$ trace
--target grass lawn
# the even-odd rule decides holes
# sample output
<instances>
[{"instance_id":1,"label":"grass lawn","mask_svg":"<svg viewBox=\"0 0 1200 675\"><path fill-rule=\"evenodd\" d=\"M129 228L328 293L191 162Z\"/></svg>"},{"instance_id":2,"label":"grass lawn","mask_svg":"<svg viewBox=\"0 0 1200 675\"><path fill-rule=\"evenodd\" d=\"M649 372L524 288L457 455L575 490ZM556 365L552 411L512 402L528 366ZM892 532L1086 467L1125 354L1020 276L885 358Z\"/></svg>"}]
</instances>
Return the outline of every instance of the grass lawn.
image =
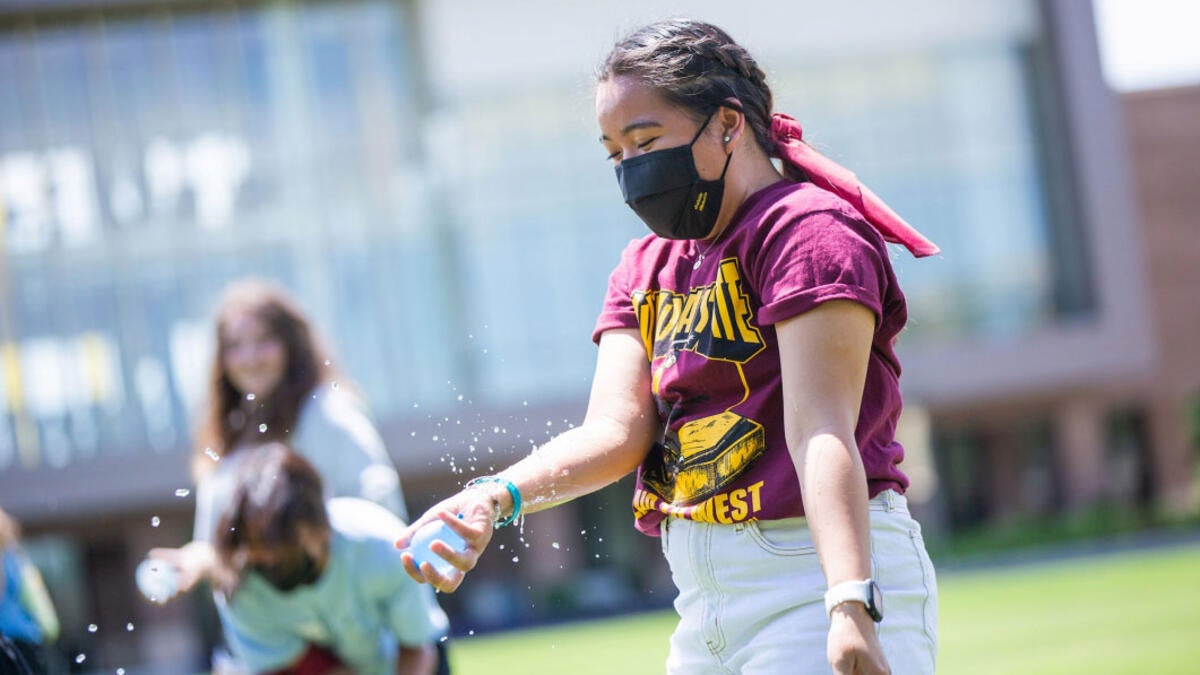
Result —
<instances>
[{"instance_id":1,"label":"grass lawn","mask_svg":"<svg viewBox=\"0 0 1200 675\"><path fill-rule=\"evenodd\" d=\"M989 674L1142 673L1200 673L1200 546L1191 546L969 572L947 573L940 580L941 599L939 673ZM452 664L457 675L495 675L535 673L565 673L571 675L634 675L662 673L674 614L659 613L488 636L456 639L452 649Z\"/></svg>"}]
</instances>

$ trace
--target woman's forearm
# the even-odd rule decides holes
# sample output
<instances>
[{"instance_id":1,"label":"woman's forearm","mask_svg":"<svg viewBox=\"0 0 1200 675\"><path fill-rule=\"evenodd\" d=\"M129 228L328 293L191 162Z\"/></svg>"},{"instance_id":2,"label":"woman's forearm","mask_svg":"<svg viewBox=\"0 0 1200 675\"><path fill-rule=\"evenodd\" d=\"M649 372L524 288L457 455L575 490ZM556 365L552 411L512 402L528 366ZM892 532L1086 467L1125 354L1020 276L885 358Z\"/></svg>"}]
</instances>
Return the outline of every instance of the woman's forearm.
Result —
<instances>
[{"instance_id":1,"label":"woman's forearm","mask_svg":"<svg viewBox=\"0 0 1200 675\"><path fill-rule=\"evenodd\" d=\"M867 579L871 576L868 495L864 469L854 440L834 433L816 433L801 443L797 451L793 451L793 460L800 478L806 518L827 583L830 588L844 581Z\"/></svg>"},{"instance_id":2,"label":"woman's forearm","mask_svg":"<svg viewBox=\"0 0 1200 675\"><path fill-rule=\"evenodd\" d=\"M641 462L652 441L654 420L632 427L602 418L586 420L582 425L559 435L498 475L517 484L523 499L522 513L540 511L601 489L628 474ZM500 500L504 513L510 512L513 504L505 489L494 490L494 496Z\"/></svg>"}]
</instances>

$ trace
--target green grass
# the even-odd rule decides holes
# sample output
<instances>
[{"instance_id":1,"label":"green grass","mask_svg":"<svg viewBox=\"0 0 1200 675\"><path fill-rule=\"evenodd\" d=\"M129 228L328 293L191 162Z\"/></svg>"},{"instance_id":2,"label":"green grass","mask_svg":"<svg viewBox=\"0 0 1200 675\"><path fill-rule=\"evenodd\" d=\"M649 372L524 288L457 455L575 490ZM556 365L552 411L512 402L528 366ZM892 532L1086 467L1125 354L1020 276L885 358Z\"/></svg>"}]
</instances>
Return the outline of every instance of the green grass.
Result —
<instances>
[{"instance_id":1,"label":"green grass","mask_svg":"<svg viewBox=\"0 0 1200 675\"><path fill-rule=\"evenodd\" d=\"M941 603L939 673L1050 675L1064 674L1195 673L1200 662L1200 545L943 575L940 582ZM662 673L675 615L669 611L631 617L456 640L452 649L452 664L457 675L524 673L610 674L631 675Z\"/></svg>"}]
</instances>

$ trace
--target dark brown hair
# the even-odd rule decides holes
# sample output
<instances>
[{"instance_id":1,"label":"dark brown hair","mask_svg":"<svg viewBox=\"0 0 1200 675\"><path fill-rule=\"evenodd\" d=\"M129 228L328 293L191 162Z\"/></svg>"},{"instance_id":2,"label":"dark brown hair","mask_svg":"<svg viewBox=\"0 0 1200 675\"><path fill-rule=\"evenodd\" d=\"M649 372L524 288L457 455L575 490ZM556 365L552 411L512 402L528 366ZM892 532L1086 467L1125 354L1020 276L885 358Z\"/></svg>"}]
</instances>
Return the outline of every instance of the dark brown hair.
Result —
<instances>
[{"instance_id":1,"label":"dark brown hair","mask_svg":"<svg viewBox=\"0 0 1200 675\"><path fill-rule=\"evenodd\" d=\"M670 103L688 112L699 121L706 117L730 98L738 98L755 139L764 150L770 150L769 137L772 96L765 74L754 59L723 30L711 24L690 19L676 18L653 23L636 30L617 43L599 69L597 80L604 81L619 76L632 76L657 89Z\"/></svg>"},{"instance_id":2,"label":"dark brown hair","mask_svg":"<svg viewBox=\"0 0 1200 675\"><path fill-rule=\"evenodd\" d=\"M215 323L216 350L210 372L206 409L198 430L192 466L194 475L199 479L213 467L212 452L219 458L230 452L238 443L252 433L255 441L285 440L294 429L305 398L320 384L331 381L344 381L331 366L327 366L328 352L314 332L304 314L284 290L273 284L259 280L244 280L230 284L218 306ZM226 342L224 336L226 326L234 317L247 312L251 313L264 323L273 336L282 341L286 356L285 370L281 381L273 392L254 401L247 401L243 393L236 389L224 368ZM259 424L266 424L266 431L259 434Z\"/></svg>"},{"instance_id":3,"label":"dark brown hair","mask_svg":"<svg viewBox=\"0 0 1200 675\"><path fill-rule=\"evenodd\" d=\"M747 50L737 43L721 28L705 22L683 18L673 18L650 24L634 31L617 43L597 71L597 82L603 82L619 76L633 77L656 89L669 103L685 111L699 123L721 106L737 107L743 114L757 144L769 156L773 156L773 143L770 135L773 97L764 72ZM784 162L784 174L794 180L807 180L803 170ZM737 99L739 105L730 105L729 98Z\"/></svg>"},{"instance_id":4,"label":"dark brown hair","mask_svg":"<svg viewBox=\"0 0 1200 675\"><path fill-rule=\"evenodd\" d=\"M302 527L308 527L318 531L328 531L330 527L325 505L321 478L310 463L283 443L276 442L248 450L239 467L237 485L231 499L220 516L213 541L220 567L224 572L217 581L222 590L230 593L240 572L236 554L243 547L254 545L285 551L300 547Z\"/></svg>"}]
</instances>

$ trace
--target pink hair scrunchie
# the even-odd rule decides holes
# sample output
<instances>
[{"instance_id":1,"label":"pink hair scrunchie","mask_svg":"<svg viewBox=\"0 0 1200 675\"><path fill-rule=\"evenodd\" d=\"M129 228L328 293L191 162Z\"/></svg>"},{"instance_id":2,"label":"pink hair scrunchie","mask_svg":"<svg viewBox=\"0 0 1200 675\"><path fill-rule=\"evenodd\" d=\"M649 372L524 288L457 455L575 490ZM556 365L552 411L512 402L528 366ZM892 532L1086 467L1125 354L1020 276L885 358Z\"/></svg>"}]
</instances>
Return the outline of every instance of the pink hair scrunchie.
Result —
<instances>
[{"instance_id":1,"label":"pink hair scrunchie","mask_svg":"<svg viewBox=\"0 0 1200 675\"><path fill-rule=\"evenodd\" d=\"M939 247L920 233L897 214L880 198L858 180L854 173L821 154L803 141L801 124L790 116L776 112L772 117L770 135L772 155L801 169L808 174L816 185L840 196L856 208L871 225L877 229L886 241L903 245L917 258L940 253Z\"/></svg>"}]
</instances>

